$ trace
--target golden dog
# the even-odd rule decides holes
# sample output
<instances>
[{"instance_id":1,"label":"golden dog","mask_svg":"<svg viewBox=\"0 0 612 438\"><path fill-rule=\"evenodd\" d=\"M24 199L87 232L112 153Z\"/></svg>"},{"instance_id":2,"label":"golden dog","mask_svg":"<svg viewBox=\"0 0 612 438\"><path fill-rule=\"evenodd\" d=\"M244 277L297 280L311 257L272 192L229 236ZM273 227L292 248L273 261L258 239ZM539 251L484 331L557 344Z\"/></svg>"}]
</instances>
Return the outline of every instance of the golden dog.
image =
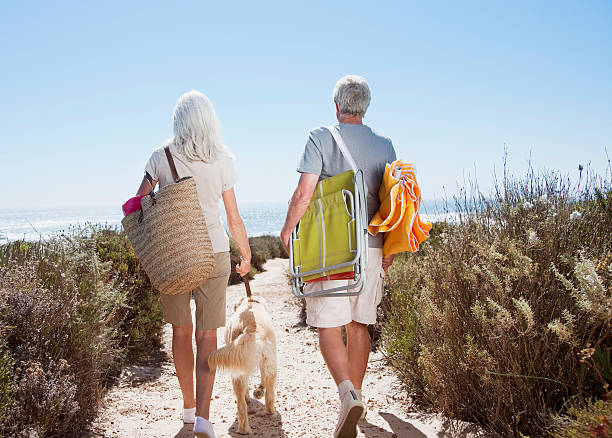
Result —
<instances>
[{"instance_id":1,"label":"golden dog","mask_svg":"<svg viewBox=\"0 0 612 438\"><path fill-rule=\"evenodd\" d=\"M248 423L247 402L249 398L248 381L250 375L259 367L261 375L261 383L253 394L256 398L261 398L265 394L266 413L275 414L274 402L277 367L276 354L276 338L270 317L261 298L255 296L250 300L243 296L234 307L234 313L228 322L225 332L225 346L211 353L208 360L210 369L214 370L218 368L227 370L231 373L234 391L237 401L238 432L244 434L252 433Z\"/></svg>"}]
</instances>

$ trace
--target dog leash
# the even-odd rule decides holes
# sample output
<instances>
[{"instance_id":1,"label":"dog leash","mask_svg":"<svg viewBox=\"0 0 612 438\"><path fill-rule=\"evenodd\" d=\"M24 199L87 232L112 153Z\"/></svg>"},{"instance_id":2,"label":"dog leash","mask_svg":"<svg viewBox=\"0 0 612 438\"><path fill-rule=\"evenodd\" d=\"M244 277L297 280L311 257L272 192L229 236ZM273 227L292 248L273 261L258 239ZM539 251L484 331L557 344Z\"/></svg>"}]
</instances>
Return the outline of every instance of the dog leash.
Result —
<instances>
[{"instance_id":1,"label":"dog leash","mask_svg":"<svg viewBox=\"0 0 612 438\"><path fill-rule=\"evenodd\" d=\"M252 301L251 292L248 276L248 274L246 275L241 277L245 285L246 293L247 297L249 301ZM230 258L236 265L240 264L240 259L234 255L230 255Z\"/></svg>"}]
</instances>

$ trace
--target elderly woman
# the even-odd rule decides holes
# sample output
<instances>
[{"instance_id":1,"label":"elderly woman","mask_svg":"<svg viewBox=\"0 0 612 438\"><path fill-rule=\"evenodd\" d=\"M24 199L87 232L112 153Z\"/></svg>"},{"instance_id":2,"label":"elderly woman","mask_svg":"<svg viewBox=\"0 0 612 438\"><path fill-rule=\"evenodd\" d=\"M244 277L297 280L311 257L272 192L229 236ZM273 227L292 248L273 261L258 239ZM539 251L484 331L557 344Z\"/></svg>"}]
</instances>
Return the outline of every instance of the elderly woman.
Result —
<instances>
[{"instance_id":1,"label":"elderly woman","mask_svg":"<svg viewBox=\"0 0 612 438\"><path fill-rule=\"evenodd\" d=\"M241 252L241 262L235 269L241 275L247 274L250 269L251 254L245 227L238 210L233 186L238 178L234 166L232 153L222 144L220 126L212 104L206 96L197 91L191 91L180 97L174 109L173 122L174 137L167 141L179 176L192 176L196 183L199 201L205 218L214 253L214 269L211 277L193 291L178 295L162 295L161 301L165 320L173 325L172 350L175 367L183 398L183 422L194 423L195 436L210 438L215 436L212 425L209 421L209 411L215 375L208 367L208 355L217 348L217 328L225 325L226 288L230 273L229 240L222 223L219 210L219 200L223 199L229 229ZM163 146L153 152L146 165L146 171L137 195L145 195L151 192L158 182L162 188L173 181L171 171ZM194 356L192 348L193 325L190 307L190 297L193 296L196 306L195 336L197 351L195 363L196 386L194 395Z\"/></svg>"}]
</instances>

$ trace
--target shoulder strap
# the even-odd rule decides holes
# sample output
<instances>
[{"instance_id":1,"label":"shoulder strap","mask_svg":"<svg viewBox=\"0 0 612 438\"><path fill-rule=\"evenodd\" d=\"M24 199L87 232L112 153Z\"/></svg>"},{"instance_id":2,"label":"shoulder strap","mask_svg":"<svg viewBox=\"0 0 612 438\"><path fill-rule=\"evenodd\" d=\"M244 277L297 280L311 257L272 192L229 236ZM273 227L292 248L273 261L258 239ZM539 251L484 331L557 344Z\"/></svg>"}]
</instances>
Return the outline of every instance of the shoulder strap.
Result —
<instances>
[{"instance_id":1,"label":"shoulder strap","mask_svg":"<svg viewBox=\"0 0 612 438\"><path fill-rule=\"evenodd\" d=\"M178 182L179 179L177 171L174 162L173 158L169 149L169 146L166 146L164 149L167 159L169 163L172 174L174 181L174 182Z\"/></svg>"},{"instance_id":2,"label":"shoulder strap","mask_svg":"<svg viewBox=\"0 0 612 438\"><path fill-rule=\"evenodd\" d=\"M353 171L357 172L358 168L353 158L345 144L339 131L337 126L333 125L328 128L344 157L349 163Z\"/></svg>"}]
</instances>

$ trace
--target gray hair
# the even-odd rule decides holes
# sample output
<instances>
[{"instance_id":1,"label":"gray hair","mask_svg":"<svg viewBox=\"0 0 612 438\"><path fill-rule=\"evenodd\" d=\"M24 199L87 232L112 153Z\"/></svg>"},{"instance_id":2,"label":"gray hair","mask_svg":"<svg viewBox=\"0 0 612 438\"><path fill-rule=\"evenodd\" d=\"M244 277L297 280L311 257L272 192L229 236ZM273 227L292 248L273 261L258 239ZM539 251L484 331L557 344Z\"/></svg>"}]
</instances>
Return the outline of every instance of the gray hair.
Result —
<instances>
[{"instance_id":1,"label":"gray hair","mask_svg":"<svg viewBox=\"0 0 612 438\"><path fill-rule=\"evenodd\" d=\"M196 90L191 90L180 97L174 109L173 118L173 130L174 136L171 141L175 146L177 151L190 161L203 161L209 163L215 161L223 155L232 155L222 142L221 128L212 103L204 94Z\"/></svg>"},{"instance_id":2,"label":"gray hair","mask_svg":"<svg viewBox=\"0 0 612 438\"><path fill-rule=\"evenodd\" d=\"M333 95L334 102L337 103L340 114L357 115L363 117L370 103L371 97L370 89L368 84L364 77L353 75L348 75L341 78L335 85Z\"/></svg>"}]
</instances>

